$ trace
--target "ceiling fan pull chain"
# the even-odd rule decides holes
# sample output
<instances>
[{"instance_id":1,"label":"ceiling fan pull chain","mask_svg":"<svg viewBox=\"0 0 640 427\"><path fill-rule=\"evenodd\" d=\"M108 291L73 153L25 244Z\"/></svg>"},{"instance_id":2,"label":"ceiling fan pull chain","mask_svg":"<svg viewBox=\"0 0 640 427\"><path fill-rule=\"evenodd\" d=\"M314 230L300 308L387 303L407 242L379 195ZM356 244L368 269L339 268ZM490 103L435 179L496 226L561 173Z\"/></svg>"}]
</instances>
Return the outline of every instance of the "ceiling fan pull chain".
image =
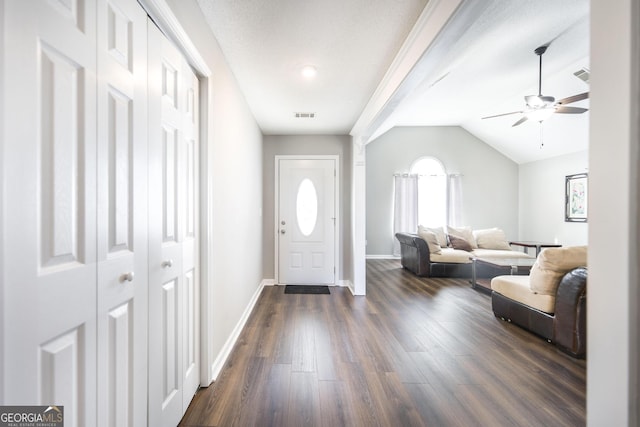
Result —
<instances>
[{"instance_id":1,"label":"ceiling fan pull chain","mask_svg":"<svg viewBox=\"0 0 640 427\"><path fill-rule=\"evenodd\" d=\"M541 121L539 122L540 128L540 149L543 149L544 145L543 134L543 122Z\"/></svg>"}]
</instances>

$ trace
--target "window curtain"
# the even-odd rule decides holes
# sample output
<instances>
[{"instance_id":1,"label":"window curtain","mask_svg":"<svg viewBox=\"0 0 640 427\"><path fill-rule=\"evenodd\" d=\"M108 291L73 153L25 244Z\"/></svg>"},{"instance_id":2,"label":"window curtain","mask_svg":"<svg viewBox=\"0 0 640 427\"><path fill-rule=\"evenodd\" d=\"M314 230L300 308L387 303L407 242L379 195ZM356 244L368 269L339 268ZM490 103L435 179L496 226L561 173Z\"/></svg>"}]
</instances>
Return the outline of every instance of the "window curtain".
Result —
<instances>
[{"instance_id":1,"label":"window curtain","mask_svg":"<svg viewBox=\"0 0 640 427\"><path fill-rule=\"evenodd\" d=\"M395 237L395 233L400 232L405 232L416 233L418 225L418 175L394 175L394 205L393 228L393 255L400 256L400 245L398 241Z\"/></svg>"},{"instance_id":2,"label":"window curtain","mask_svg":"<svg viewBox=\"0 0 640 427\"><path fill-rule=\"evenodd\" d=\"M448 196L448 226L458 227L463 225L462 220L463 199L462 188L462 175L457 174L453 175L449 175Z\"/></svg>"}]
</instances>

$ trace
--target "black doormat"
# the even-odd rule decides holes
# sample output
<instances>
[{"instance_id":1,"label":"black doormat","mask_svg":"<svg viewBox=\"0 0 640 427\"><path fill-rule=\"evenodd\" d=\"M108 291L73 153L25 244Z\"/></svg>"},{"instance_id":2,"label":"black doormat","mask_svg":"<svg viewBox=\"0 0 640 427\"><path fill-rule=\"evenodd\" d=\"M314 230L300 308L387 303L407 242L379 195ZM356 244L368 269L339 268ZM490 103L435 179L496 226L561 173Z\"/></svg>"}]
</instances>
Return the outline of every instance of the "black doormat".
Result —
<instances>
[{"instance_id":1,"label":"black doormat","mask_svg":"<svg viewBox=\"0 0 640 427\"><path fill-rule=\"evenodd\" d=\"M323 285L286 285L284 293L287 294L330 294L329 286Z\"/></svg>"}]
</instances>

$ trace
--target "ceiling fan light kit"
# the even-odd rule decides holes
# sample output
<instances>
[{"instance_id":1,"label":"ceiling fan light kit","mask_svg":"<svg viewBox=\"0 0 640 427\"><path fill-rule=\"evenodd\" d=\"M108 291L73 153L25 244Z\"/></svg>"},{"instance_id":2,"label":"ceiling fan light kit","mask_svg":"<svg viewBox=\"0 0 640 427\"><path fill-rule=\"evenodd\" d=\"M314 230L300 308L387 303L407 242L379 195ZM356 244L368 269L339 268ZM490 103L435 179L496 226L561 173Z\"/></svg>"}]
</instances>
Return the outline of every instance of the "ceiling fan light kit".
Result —
<instances>
[{"instance_id":1,"label":"ceiling fan light kit","mask_svg":"<svg viewBox=\"0 0 640 427\"><path fill-rule=\"evenodd\" d=\"M545 108L541 108L525 113L528 120L531 120L541 122L549 118L552 114L556 112L556 109L553 107L547 107Z\"/></svg>"},{"instance_id":2,"label":"ceiling fan light kit","mask_svg":"<svg viewBox=\"0 0 640 427\"><path fill-rule=\"evenodd\" d=\"M525 97L526 104L530 108L541 108L546 106L555 102L555 98L551 96L529 95Z\"/></svg>"},{"instance_id":3,"label":"ceiling fan light kit","mask_svg":"<svg viewBox=\"0 0 640 427\"><path fill-rule=\"evenodd\" d=\"M523 114L523 117L513 124L512 127L518 126L528 120L541 122L547 119L555 113L568 114L580 114L589 110L585 108L573 107L568 107L565 105L586 99L590 96L588 92L583 93L564 98L556 102L555 97L542 95L542 56L546 51L550 44L545 44L535 49L534 53L539 56L539 68L538 91L538 95L528 95L524 97L526 105L526 110L518 111L483 117L482 119L494 118L514 114Z\"/></svg>"}]
</instances>

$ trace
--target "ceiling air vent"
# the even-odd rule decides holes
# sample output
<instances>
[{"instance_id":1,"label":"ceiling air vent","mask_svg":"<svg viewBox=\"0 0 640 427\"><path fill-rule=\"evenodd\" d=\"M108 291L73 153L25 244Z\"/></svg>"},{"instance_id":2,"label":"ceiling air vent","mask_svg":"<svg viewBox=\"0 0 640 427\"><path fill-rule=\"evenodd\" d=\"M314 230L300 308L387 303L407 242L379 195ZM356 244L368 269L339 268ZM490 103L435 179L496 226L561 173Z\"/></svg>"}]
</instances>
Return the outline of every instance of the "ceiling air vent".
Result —
<instances>
[{"instance_id":1,"label":"ceiling air vent","mask_svg":"<svg viewBox=\"0 0 640 427\"><path fill-rule=\"evenodd\" d=\"M589 69L585 68L583 68L573 73L574 75L584 82L588 84L589 82L590 73Z\"/></svg>"},{"instance_id":2,"label":"ceiling air vent","mask_svg":"<svg viewBox=\"0 0 640 427\"><path fill-rule=\"evenodd\" d=\"M295 112L294 114L296 118L315 118L316 113L310 112Z\"/></svg>"}]
</instances>

